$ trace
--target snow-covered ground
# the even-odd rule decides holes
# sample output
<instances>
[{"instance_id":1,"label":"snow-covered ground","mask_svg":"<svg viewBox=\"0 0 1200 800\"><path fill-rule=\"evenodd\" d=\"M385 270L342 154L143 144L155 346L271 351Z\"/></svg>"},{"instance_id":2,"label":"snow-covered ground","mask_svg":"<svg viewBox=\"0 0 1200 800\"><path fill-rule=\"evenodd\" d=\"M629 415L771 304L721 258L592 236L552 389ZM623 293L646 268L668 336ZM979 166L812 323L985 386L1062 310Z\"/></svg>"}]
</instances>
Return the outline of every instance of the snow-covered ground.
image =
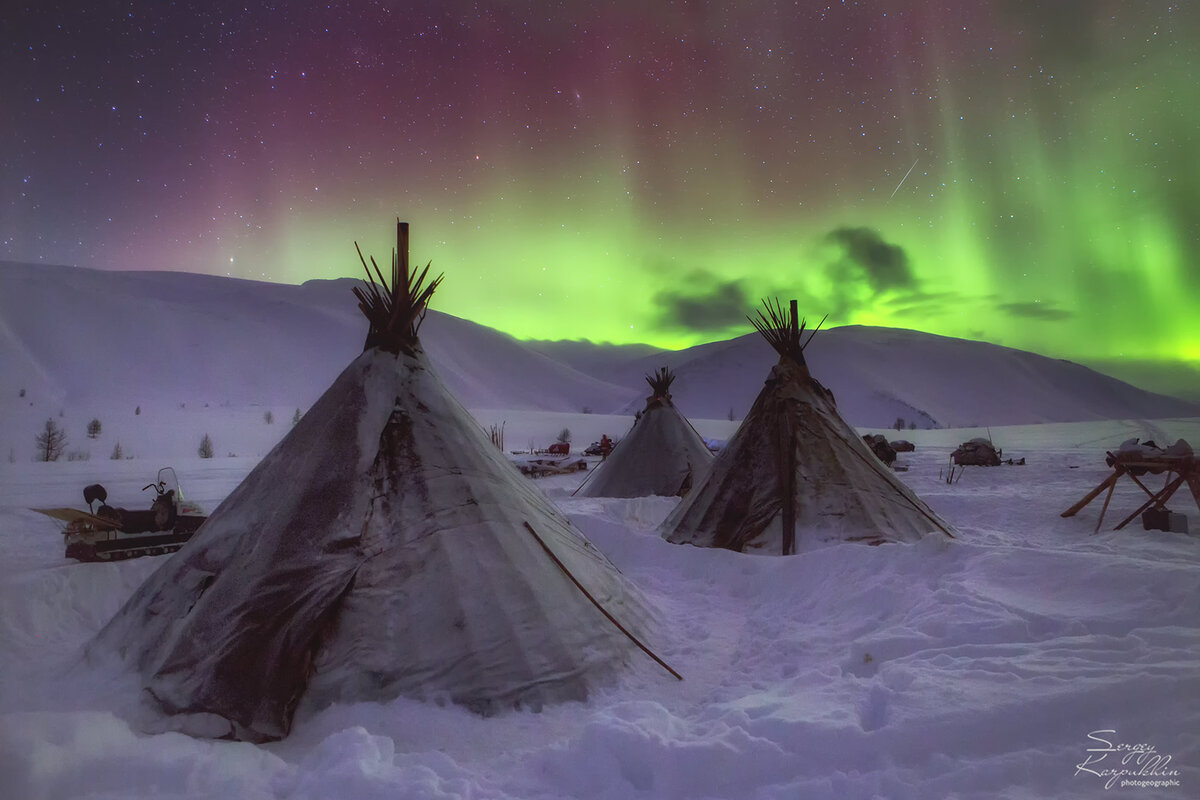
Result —
<instances>
[{"instance_id":1,"label":"snow-covered ground","mask_svg":"<svg viewBox=\"0 0 1200 800\"><path fill-rule=\"evenodd\" d=\"M1187 515L1192 535L1110 528L1145 497L1130 481L1118 487L1102 531L1093 535L1100 500L1070 519L1058 515L1106 476L1103 453L1131 436L1200 444L1200 419L1056 424L990 429L995 442L1027 465L968 469L953 486L942 480L950 449L979 430L905 431L919 449L901 456L904 480L963 533L957 541L880 546L838 545L783 559L669 545L654 532L674 499L573 499L581 473L538 481L574 521L658 606L663 621L652 644L686 680L677 682L648 660L584 703L482 719L462 709L408 701L335 707L299 718L289 739L269 745L195 739L168 731L145 711L127 675L80 663L80 649L164 557L111 564L66 562L56 525L28 508L80 504L82 486L100 480L114 502L135 507L158 465L152 441L130 441L135 460L0 464L0 796L16 798L559 798L711 798L1190 797L1200 788L1200 511L1183 491L1170 506ZM485 427L506 420L506 445L514 450L570 426L578 446L617 429L624 418L525 412L475 412ZM188 496L212 510L257 462L258 444L234 458L198 459L171 454ZM241 442L264 431L260 413L222 416L214 409L212 436ZM1108 769L1138 770L1138 759L1178 786L1105 788ZM696 421L705 436L727 437L734 423ZM1104 745L1141 747L1121 765L1128 751L1102 753ZM281 406L274 429L282 436L288 420Z\"/></svg>"}]
</instances>

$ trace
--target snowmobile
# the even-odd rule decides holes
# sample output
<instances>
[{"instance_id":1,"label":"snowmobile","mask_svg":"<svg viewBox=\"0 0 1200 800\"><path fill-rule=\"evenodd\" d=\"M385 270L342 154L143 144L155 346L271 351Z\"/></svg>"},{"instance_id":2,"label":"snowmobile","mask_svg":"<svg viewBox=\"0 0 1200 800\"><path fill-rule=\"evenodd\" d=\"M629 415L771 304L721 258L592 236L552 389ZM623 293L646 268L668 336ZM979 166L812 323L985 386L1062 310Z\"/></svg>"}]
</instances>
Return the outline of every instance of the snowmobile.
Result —
<instances>
[{"instance_id":1,"label":"snowmobile","mask_svg":"<svg viewBox=\"0 0 1200 800\"><path fill-rule=\"evenodd\" d=\"M169 553L178 550L195 532L207 518L199 505L184 499L173 467L164 467L159 471L155 482L143 487L142 491L154 488L156 495L149 510L142 511L111 507L106 504L107 492L101 484L88 485L83 491L88 511L65 508L31 509L65 523L66 557L84 562L109 561ZM100 505L93 513L93 504L98 501Z\"/></svg>"}]
</instances>

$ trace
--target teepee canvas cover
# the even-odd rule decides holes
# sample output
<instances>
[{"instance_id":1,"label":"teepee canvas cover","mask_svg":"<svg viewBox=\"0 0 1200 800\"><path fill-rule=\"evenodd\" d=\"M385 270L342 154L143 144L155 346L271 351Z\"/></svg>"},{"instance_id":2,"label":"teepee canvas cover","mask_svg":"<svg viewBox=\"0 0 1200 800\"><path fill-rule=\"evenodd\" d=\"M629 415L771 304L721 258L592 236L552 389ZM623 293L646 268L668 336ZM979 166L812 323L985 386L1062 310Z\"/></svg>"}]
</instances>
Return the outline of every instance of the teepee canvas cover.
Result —
<instances>
[{"instance_id":1,"label":"teepee canvas cover","mask_svg":"<svg viewBox=\"0 0 1200 800\"><path fill-rule=\"evenodd\" d=\"M669 390L675 376L664 366L652 376L645 377L653 390L640 417L612 453L596 470L578 492L580 496L597 497L685 496L706 471L714 458L702 438L673 404Z\"/></svg>"},{"instance_id":2,"label":"teepee canvas cover","mask_svg":"<svg viewBox=\"0 0 1200 800\"><path fill-rule=\"evenodd\" d=\"M215 715L222 734L255 741L284 737L302 696L306 705L390 699L400 695L453 701L482 712L586 696L589 685L607 678L628 659L635 645L604 614L610 614L635 633L643 630L647 614L637 591L506 461L433 373L415 335L434 283L407 275L405 225L394 262L393 293L370 287L358 294L372 325L365 348L290 432L217 509L187 546L150 577L99 635L90 651L115 651L137 667L149 692L166 712Z\"/></svg>"},{"instance_id":3,"label":"teepee canvas cover","mask_svg":"<svg viewBox=\"0 0 1200 800\"><path fill-rule=\"evenodd\" d=\"M669 541L736 550L789 554L822 541L861 541L873 544L891 541L913 541L934 530L952 536L952 529L877 459L861 438L838 414L832 393L810 375L802 353L809 340L801 342L804 325L797 321L795 300L787 317L779 305L766 304L767 314L752 322L781 355L738 431L714 461L706 477L665 520L660 530Z\"/></svg>"}]
</instances>

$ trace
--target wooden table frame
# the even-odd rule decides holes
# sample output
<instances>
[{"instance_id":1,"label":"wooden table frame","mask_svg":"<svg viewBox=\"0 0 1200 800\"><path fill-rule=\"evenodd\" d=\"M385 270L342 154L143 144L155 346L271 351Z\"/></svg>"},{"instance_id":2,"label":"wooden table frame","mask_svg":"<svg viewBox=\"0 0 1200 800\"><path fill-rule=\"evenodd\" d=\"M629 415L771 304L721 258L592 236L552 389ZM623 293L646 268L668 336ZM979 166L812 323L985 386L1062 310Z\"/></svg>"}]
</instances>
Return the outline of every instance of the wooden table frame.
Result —
<instances>
[{"instance_id":1,"label":"wooden table frame","mask_svg":"<svg viewBox=\"0 0 1200 800\"><path fill-rule=\"evenodd\" d=\"M1098 532L1106 513L1117 483L1122 475L1126 475L1148 495L1149 499L1113 529L1120 530L1139 515L1152 507L1163 509L1168 501L1180 487L1186 484L1200 510L1200 460L1193 456L1165 456L1161 458L1143 458L1135 460L1122 460L1108 452L1113 464L1113 472L1079 501L1061 514L1063 518L1075 515L1107 488L1107 493L1094 532ZM1151 491L1133 470L1160 473L1166 473L1166 481L1163 488L1157 492Z\"/></svg>"}]
</instances>

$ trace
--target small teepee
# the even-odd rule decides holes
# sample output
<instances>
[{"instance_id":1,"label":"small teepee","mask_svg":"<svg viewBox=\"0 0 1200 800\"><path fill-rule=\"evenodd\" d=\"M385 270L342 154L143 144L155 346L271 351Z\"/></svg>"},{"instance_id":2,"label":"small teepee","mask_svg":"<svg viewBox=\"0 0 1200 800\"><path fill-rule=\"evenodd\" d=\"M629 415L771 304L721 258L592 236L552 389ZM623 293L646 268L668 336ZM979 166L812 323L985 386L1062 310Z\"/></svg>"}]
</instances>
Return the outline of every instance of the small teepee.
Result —
<instances>
[{"instance_id":1,"label":"small teepee","mask_svg":"<svg viewBox=\"0 0 1200 800\"><path fill-rule=\"evenodd\" d=\"M953 536L952 529L880 462L854 430L839 416L832 393L810 375L803 353L816 331L802 341L806 323L798 321L795 300L787 316L780 305L764 302L766 311L750 321L781 356L741 426L713 463L707 475L665 520L660 531L669 541L735 550L789 554L824 541L860 541L872 544L915 541L931 531Z\"/></svg>"},{"instance_id":2,"label":"small teepee","mask_svg":"<svg viewBox=\"0 0 1200 800\"><path fill-rule=\"evenodd\" d=\"M586 697L590 686L609 679L630 659L648 622L648 611L636 590L490 443L482 430L432 372L416 334L439 278L426 282L428 269L410 277L407 261L407 224L401 222L390 287L380 272L355 293L370 324L364 351L211 516L187 546L151 576L90 645L92 656L114 651L138 669L144 686L167 714L203 715L209 734L261 742L286 736L299 703L314 709L335 702L381 701L403 696L455 702L482 713Z\"/></svg>"},{"instance_id":3,"label":"small teepee","mask_svg":"<svg viewBox=\"0 0 1200 800\"><path fill-rule=\"evenodd\" d=\"M652 376L645 376L652 392L643 411L631 429L614 450L577 492L580 496L597 497L686 496L693 486L706 472L713 458L702 438L673 404L669 389L676 376L664 366Z\"/></svg>"}]
</instances>

